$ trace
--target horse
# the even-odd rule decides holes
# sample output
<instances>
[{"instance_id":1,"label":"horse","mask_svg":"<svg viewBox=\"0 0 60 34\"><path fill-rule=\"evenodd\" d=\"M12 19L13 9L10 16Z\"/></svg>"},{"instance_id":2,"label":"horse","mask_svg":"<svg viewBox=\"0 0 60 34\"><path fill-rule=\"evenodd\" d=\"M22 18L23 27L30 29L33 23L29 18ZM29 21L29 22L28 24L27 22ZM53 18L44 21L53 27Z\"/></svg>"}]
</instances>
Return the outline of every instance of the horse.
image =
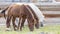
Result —
<instances>
[{"instance_id":1,"label":"horse","mask_svg":"<svg viewBox=\"0 0 60 34\"><path fill-rule=\"evenodd\" d=\"M22 18L22 17L27 16L26 18L27 18L28 21L29 27L30 28L30 31L33 31L34 28L34 19L32 18L32 16L30 16L31 14L30 13L29 10L28 11L24 10L24 11L23 10L24 8L22 8L24 5L23 6L18 5L16 6L16 5L12 5L7 9L8 10L7 21L6 20L7 28L9 28L10 25L9 25L10 23L9 23L12 17L12 20L13 20L13 26L14 26L14 30L17 30L15 29L16 25L14 25L15 24L14 22L16 17L19 17L19 20L20 20L20 18ZM21 10L21 8L23 9ZM21 11L23 11L22 13ZM19 7L17 8L17 7ZM25 9L27 9L25 8ZM15 8L14 7L15 7ZM27 15L28 14L28 15Z\"/></svg>"},{"instance_id":2,"label":"horse","mask_svg":"<svg viewBox=\"0 0 60 34\"><path fill-rule=\"evenodd\" d=\"M30 5L25 5L25 7L27 11L31 11L33 13L35 20L35 26L38 30L39 26L39 22L38 18L34 12L31 8L31 7L28 6ZM24 25L24 24L26 17L23 17L21 21L22 21L20 28L21 30L21 27L25 26ZM20 24L19 22L18 26ZM27 21L28 21L28 20L27 19Z\"/></svg>"},{"instance_id":3,"label":"horse","mask_svg":"<svg viewBox=\"0 0 60 34\"><path fill-rule=\"evenodd\" d=\"M30 6L28 4L27 6L31 11L34 15L34 17L36 20L35 26L38 30L39 26L39 20L37 16Z\"/></svg>"},{"instance_id":4,"label":"horse","mask_svg":"<svg viewBox=\"0 0 60 34\"><path fill-rule=\"evenodd\" d=\"M38 30L39 26L39 20L37 16L34 11L33 11L29 5L27 5L25 6L29 8L26 9L30 10L32 10L30 11L34 14L34 18L36 19L36 23L35 26ZM23 22L23 23L22 25L21 23L21 26L25 26L23 25L24 24L25 20L25 17L22 22Z\"/></svg>"}]
</instances>

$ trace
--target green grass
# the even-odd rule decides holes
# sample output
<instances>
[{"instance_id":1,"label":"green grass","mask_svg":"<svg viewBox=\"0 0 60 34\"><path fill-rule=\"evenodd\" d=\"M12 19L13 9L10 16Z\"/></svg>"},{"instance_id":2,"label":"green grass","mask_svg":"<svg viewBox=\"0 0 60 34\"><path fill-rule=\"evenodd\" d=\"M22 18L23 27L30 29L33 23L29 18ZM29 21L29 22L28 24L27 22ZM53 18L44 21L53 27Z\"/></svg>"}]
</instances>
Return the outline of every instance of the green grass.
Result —
<instances>
[{"instance_id":1,"label":"green grass","mask_svg":"<svg viewBox=\"0 0 60 34\"><path fill-rule=\"evenodd\" d=\"M40 33L48 34L46 33L51 34L60 34L60 25L51 25L47 26L41 27L38 29L35 28L33 32L30 32L27 26L25 26L25 29L24 27L22 31L14 31L12 28L12 31L6 31L5 28L7 27L1 26L0 27L0 34L42 34Z\"/></svg>"}]
</instances>

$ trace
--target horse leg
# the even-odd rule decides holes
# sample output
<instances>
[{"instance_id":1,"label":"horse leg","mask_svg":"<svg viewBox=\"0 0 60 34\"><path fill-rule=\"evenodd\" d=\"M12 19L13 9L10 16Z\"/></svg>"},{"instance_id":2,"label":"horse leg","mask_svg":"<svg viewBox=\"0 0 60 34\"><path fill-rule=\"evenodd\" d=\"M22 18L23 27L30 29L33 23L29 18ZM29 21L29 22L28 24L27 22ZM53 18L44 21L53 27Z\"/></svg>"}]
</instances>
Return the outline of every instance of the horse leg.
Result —
<instances>
[{"instance_id":1,"label":"horse leg","mask_svg":"<svg viewBox=\"0 0 60 34\"><path fill-rule=\"evenodd\" d=\"M16 17L13 17L12 19L12 23L15 31L18 29L16 28L17 26L15 23L15 21Z\"/></svg>"},{"instance_id":2,"label":"horse leg","mask_svg":"<svg viewBox=\"0 0 60 34\"><path fill-rule=\"evenodd\" d=\"M23 26L24 28L24 24L26 17L23 17L22 20L20 28L21 31Z\"/></svg>"},{"instance_id":3,"label":"horse leg","mask_svg":"<svg viewBox=\"0 0 60 34\"><path fill-rule=\"evenodd\" d=\"M18 29L20 28L20 31L22 31L21 27L22 19L23 18L19 18Z\"/></svg>"},{"instance_id":4,"label":"horse leg","mask_svg":"<svg viewBox=\"0 0 60 34\"><path fill-rule=\"evenodd\" d=\"M21 18L19 16L19 21L17 29L18 31L20 27L20 22Z\"/></svg>"},{"instance_id":5,"label":"horse leg","mask_svg":"<svg viewBox=\"0 0 60 34\"><path fill-rule=\"evenodd\" d=\"M35 26L38 30L39 28L39 24L38 19L35 24Z\"/></svg>"},{"instance_id":6,"label":"horse leg","mask_svg":"<svg viewBox=\"0 0 60 34\"><path fill-rule=\"evenodd\" d=\"M28 24L30 31L33 31L34 29L34 20L28 20L27 18Z\"/></svg>"},{"instance_id":7,"label":"horse leg","mask_svg":"<svg viewBox=\"0 0 60 34\"><path fill-rule=\"evenodd\" d=\"M7 29L5 29L9 31L10 30L9 26L10 28L10 23L11 17L9 16L8 15L6 23Z\"/></svg>"}]
</instances>

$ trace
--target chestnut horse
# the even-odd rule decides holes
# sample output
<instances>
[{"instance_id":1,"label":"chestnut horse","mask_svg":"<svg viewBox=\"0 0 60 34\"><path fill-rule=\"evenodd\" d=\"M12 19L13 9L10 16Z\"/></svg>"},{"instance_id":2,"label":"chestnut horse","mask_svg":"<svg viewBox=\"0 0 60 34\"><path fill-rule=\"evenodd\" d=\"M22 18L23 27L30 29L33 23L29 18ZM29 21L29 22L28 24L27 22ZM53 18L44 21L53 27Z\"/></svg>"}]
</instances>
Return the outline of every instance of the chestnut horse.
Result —
<instances>
[{"instance_id":1,"label":"chestnut horse","mask_svg":"<svg viewBox=\"0 0 60 34\"><path fill-rule=\"evenodd\" d=\"M8 11L7 20L6 25L7 23L7 28L9 28L10 24L10 22L11 18L12 18L14 30L17 30L15 28L16 26L14 22L17 16L18 18L19 16L19 21L20 23L20 18L25 19L27 18L30 31L33 31L34 27L34 19L32 15L31 16L32 12L27 9L26 6L22 5L21 6L19 5L12 5L7 9ZM4 11L6 11L5 9ZM2 11L2 13L3 13L3 12ZM23 19L23 21L24 21L24 20Z\"/></svg>"}]
</instances>

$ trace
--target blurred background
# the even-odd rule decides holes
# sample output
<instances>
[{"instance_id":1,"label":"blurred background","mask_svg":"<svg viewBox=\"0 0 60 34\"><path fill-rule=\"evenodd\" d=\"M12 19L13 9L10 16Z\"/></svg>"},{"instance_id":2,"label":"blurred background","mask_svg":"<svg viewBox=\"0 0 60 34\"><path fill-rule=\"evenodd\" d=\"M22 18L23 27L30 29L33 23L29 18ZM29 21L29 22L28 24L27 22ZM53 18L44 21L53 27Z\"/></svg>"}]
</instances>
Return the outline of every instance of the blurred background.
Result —
<instances>
[{"instance_id":1,"label":"blurred background","mask_svg":"<svg viewBox=\"0 0 60 34\"><path fill-rule=\"evenodd\" d=\"M44 25L44 27L40 27L40 29L35 31L34 30L34 34L42 32L45 33L43 32L48 32L48 34L56 34L60 34L60 0L0 0L0 12L13 3L34 3L41 11L45 17L45 22L43 23ZM0 13L0 18L1 16L0 21L0 25L3 25L1 26L0 27L1 29L0 30L1 32L0 33L5 33L3 34L8 33L10 34L11 33L17 34L16 33L18 34L19 33L17 32L12 31L6 32L2 32L4 31L6 27L5 28L6 22L6 20L3 16L5 15ZM20 33L24 33L25 34L27 32L30 32L26 29L28 31L25 32L25 29L24 32L19 32ZM18 22L18 20L15 21ZM51 33L51 32L52 32L53 33Z\"/></svg>"},{"instance_id":2,"label":"blurred background","mask_svg":"<svg viewBox=\"0 0 60 34\"><path fill-rule=\"evenodd\" d=\"M0 13L1 11L1 10L5 9L5 8L13 3L34 3L41 11L45 17L46 19L46 25L48 23L49 24L53 24L51 23L56 24L60 24L59 21L60 23L60 0L0 0ZM3 16L3 14L0 14L0 16ZM1 21L1 23L4 22L2 23L6 22L4 21L5 22ZM4 20L2 18L1 18L1 20Z\"/></svg>"}]
</instances>

